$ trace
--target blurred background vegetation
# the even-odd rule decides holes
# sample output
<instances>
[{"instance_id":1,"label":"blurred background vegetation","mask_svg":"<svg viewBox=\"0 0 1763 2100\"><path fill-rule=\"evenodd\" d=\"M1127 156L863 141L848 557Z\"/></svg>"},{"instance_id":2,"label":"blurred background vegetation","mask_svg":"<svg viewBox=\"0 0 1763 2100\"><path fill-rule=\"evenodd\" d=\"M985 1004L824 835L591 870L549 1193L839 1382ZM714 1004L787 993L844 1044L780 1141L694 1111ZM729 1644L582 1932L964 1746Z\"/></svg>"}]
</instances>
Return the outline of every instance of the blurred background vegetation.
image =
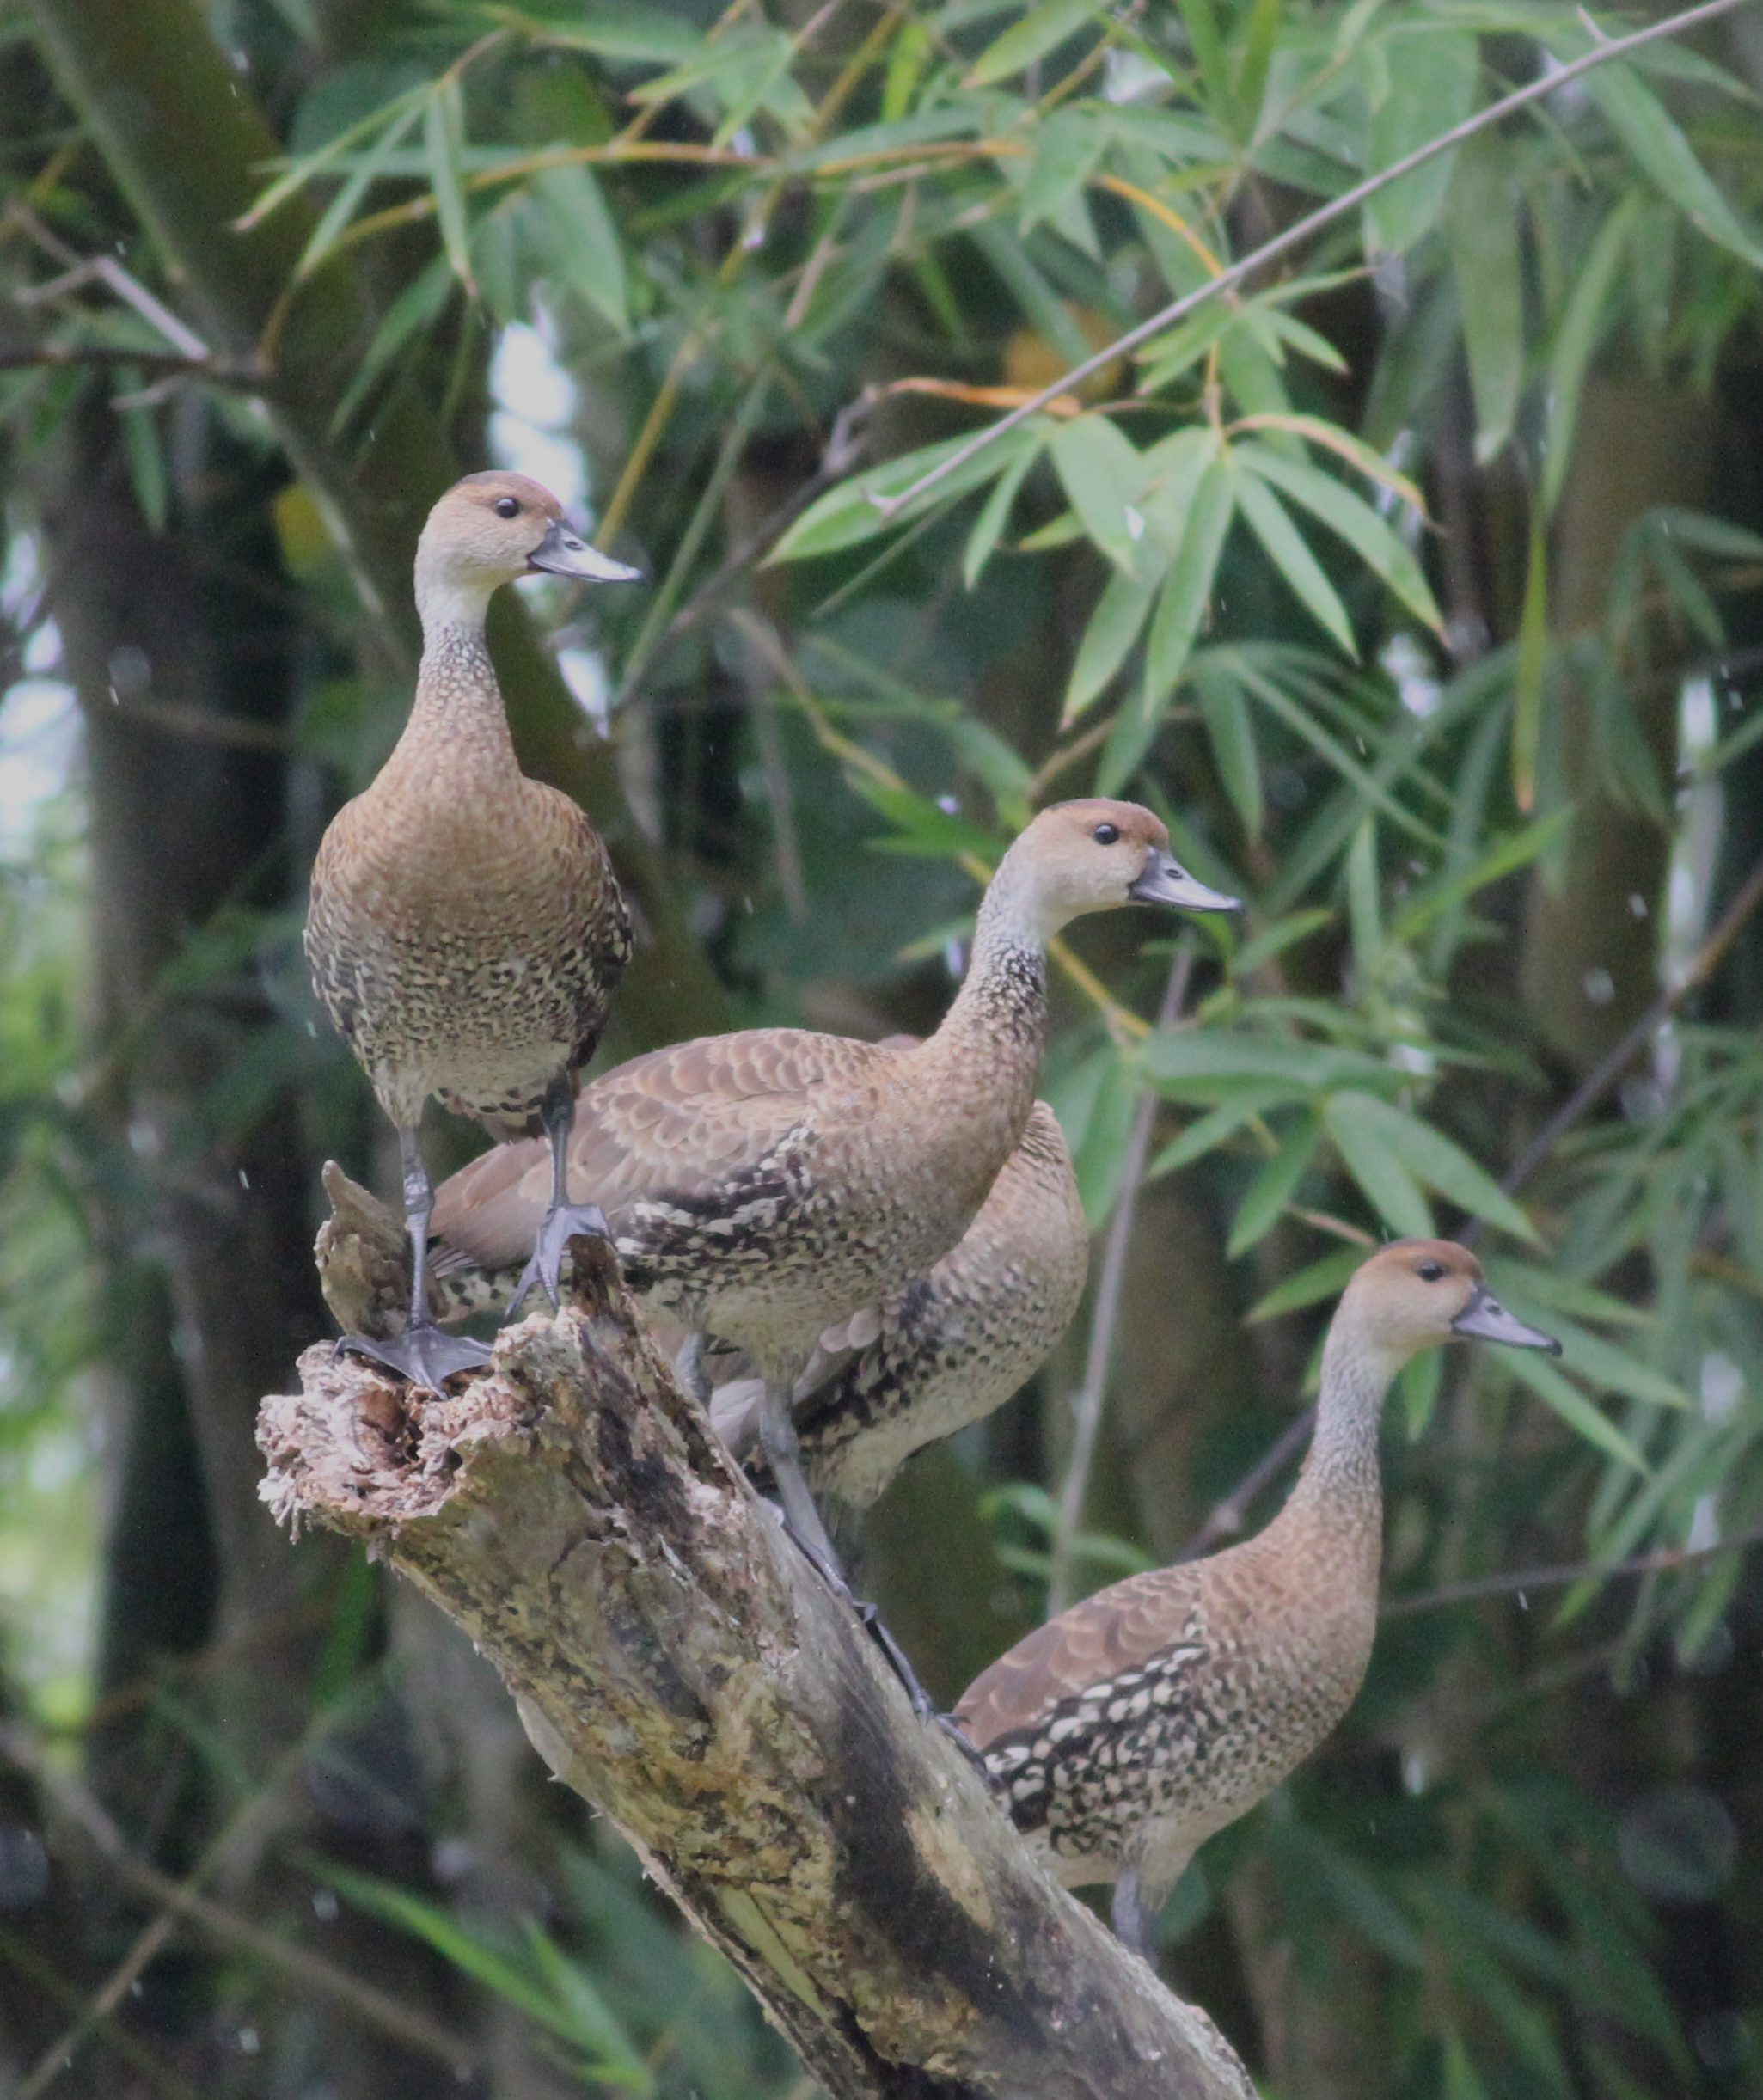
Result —
<instances>
[{"instance_id":1,"label":"blurred background vegetation","mask_svg":"<svg viewBox=\"0 0 1763 2100\"><path fill-rule=\"evenodd\" d=\"M499 460L544 478L652 583L591 601L542 583L493 635L526 764L580 795L613 842L644 933L605 1055L747 1022L924 1030L947 1001L984 869L1038 803L1102 786L1157 805L1195 872L1250 900L1238 921L1180 933L1131 914L1077 929L1058 969L1048 1078L1098 1234L1094 1301L1036 1384L984 1428L915 1461L866 1525L861 1576L944 1699L1055 1602L1270 1509L1288 1468L1328 1298L1378 1235L1481 1220L1501 1292L1567 1342L1562 1368L1506 1353L1419 1366L1388 1411L1387 1627L1350 1722L1295 1783L1203 1851L1164 1919L1165 1974L1206 2005L1284 2100L1537 2100L1763 2091L1763 1582L1747 1552L1763 1519L1763 19L1751 5L1559 86L1054 400L923 494L884 510L969 435L1363 177L1634 22L1539 0L29 0L0 14L0 2076L11 2093L541 2100L586 2089L734 2100L808 2091L726 1969L681 1932L615 1835L541 1777L499 1688L447 1624L334 1541L280 1538L255 1500L254 1405L327 1328L309 1258L325 1156L392 1190L383 1128L310 997L297 945L305 872L326 817L390 747L414 674L408 561L425 507L455 473Z\"/></svg>"}]
</instances>

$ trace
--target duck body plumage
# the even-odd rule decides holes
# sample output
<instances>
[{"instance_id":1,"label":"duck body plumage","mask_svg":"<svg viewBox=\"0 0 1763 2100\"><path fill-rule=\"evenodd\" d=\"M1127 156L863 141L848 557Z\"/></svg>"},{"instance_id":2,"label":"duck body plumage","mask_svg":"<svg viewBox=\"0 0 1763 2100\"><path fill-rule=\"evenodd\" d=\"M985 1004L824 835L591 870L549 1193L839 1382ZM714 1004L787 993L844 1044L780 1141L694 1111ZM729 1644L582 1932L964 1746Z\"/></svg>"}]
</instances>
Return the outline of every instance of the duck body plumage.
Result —
<instances>
[{"instance_id":1,"label":"duck body plumage","mask_svg":"<svg viewBox=\"0 0 1763 2100\"><path fill-rule=\"evenodd\" d=\"M768 1381L799 1376L824 1330L922 1276L961 1239L1022 1136L1032 1105L1046 1024L1046 940L1077 915L1143 899L1227 909L1232 902L1194 882L1168 856L1166 828L1138 805L1095 799L1044 810L1007 853L982 904L970 969L940 1028L927 1040L907 1048L780 1027L687 1041L629 1061L582 1090L567 1160L569 1198L604 1212L632 1287L658 1311L753 1353ZM474 1162L441 1188L434 1213L438 1275L462 1262L494 1270L522 1258L542 1209L543 1163L536 1150L512 1147Z\"/></svg>"},{"instance_id":2,"label":"duck body plumage","mask_svg":"<svg viewBox=\"0 0 1763 2100\"><path fill-rule=\"evenodd\" d=\"M383 1108L399 1129L414 1127L431 1093L506 1138L537 1132L547 1090L579 1070L597 1044L632 941L627 915L603 842L570 798L520 774L482 635L446 634L425 653L418 703L400 743L373 784L340 811L325 834L313 873L305 946L321 1001L365 1069Z\"/></svg>"},{"instance_id":3,"label":"duck body plumage","mask_svg":"<svg viewBox=\"0 0 1763 2100\"><path fill-rule=\"evenodd\" d=\"M582 1090L569 1160L569 1196L603 1210L630 1287L658 1313L737 1344L762 1361L806 1362L824 1329L932 1266L972 1221L1031 1106L1044 998L1044 973L1035 965L1010 974L1017 1001L1018 1073L990 1068L990 1086L964 1087L971 1100L951 1101L964 1063L935 1039L910 1052L797 1029L764 1029L692 1040L632 1059ZM519 1260L544 1203L544 1162L538 1152L487 1154L439 1190L432 1228L447 1250L435 1263L441 1277L461 1258L496 1270Z\"/></svg>"},{"instance_id":4,"label":"duck body plumage","mask_svg":"<svg viewBox=\"0 0 1763 2100\"><path fill-rule=\"evenodd\" d=\"M564 1167L569 1203L603 1212L632 1286L655 1311L751 1353L764 1385L761 1439L793 1528L826 1566L836 1562L799 1468L791 1395L823 1331L921 1277L962 1238L1021 1137L1033 1103L1046 1022L1045 946L1074 917L1137 901L1228 909L1234 903L1193 880L1169 855L1167 827L1141 806L1098 799L1055 805L1037 816L1005 854L981 904L970 968L940 1028L909 1050L792 1029L763 1029L689 1042L633 1060L583 1090ZM495 1270L530 1245L543 1179L538 1155L516 1147L474 1164L442 1188L434 1211L438 1272L461 1262Z\"/></svg>"},{"instance_id":5,"label":"duck body plumage","mask_svg":"<svg viewBox=\"0 0 1763 2100\"><path fill-rule=\"evenodd\" d=\"M1301 1522L1201 1563L1148 1571L1111 1586L1028 1636L965 1694L956 1716L983 1752L989 1772L1031 1847L1066 1887L1113 1881L1129 1864L1158 1907L1199 1845L1261 1801L1338 1725L1362 1683L1374 1637L1378 1532L1368 1506L1357 1524L1331 1526L1326 1540Z\"/></svg>"},{"instance_id":6,"label":"duck body plumage","mask_svg":"<svg viewBox=\"0 0 1763 2100\"><path fill-rule=\"evenodd\" d=\"M874 1503L912 1454L987 1417L1031 1378L1076 1313L1087 1273L1088 1234L1067 1146L1051 1109L1038 1102L965 1234L929 1270L822 1333L793 1392L803 1466L811 1491L859 1512ZM740 1376L716 1387L712 1420L734 1454L762 1468L757 1444L761 1381Z\"/></svg>"}]
</instances>

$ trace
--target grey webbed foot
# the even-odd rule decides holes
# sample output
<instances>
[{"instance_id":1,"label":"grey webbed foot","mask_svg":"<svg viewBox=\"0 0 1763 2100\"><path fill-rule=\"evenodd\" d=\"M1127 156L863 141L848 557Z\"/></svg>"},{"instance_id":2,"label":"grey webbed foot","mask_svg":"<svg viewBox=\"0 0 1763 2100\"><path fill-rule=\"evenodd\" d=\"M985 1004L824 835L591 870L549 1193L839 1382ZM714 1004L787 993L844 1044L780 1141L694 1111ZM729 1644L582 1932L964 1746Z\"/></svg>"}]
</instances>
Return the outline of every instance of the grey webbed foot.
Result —
<instances>
[{"instance_id":1,"label":"grey webbed foot","mask_svg":"<svg viewBox=\"0 0 1763 2100\"><path fill-rule=\"evenodd\" d=\"M993 1783L983 1754L970 1740L958 1719L952 1714L934 1711L930 1717L955 1743L989 1789Z\"/></svg>"},{"instance_id":2,"label":"grey webbed foot","mask_svg":"<svg viewBox=\"0 0 1763 2100\"><path fill-rule=\"evenodd\" d=\"M577 1236L596 1236L610 1239L610 1230L603 1211L596 1205L562 1205L549 1210L541 1226L533 1253L523 1274L504 1321L511 1321L523 1301L536 1286L542 1289L553 1310L557 1309L560 1301L561 1268L569 1240Z\"/></svg>"},{"instance_id":3,"label":"grey webbed foot","mask_svg":"<svg viewBox=\"0 0 1763 2100\"><path fill-rule=\"evenodd\" d=\"M345 1336L336 1344L337 1351L350 1350L387 1366L423 1390L441 1395L447 1378L488 1366L492 1351L487 1344L469 1338L447 1335L431 1321L412 1322L401 1337L384 1340L353 1335Z\"/></svg>"}]
</instances>

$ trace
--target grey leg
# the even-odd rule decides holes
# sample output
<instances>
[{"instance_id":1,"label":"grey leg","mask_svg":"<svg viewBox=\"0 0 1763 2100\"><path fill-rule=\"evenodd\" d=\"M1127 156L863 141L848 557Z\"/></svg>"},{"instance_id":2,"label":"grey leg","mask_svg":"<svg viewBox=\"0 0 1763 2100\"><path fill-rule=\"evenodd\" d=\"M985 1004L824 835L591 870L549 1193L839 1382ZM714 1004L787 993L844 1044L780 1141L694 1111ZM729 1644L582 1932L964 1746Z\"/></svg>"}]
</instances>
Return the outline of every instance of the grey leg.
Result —
<instances>
[{"instance_id":1,"label":"grey leg","mask_svg":"<svg viewBox=\"0 0 1763 2100\"><path fill-rule=\"evenodd\" d=\"M444 1334L430 1314L427 1288L428 1231L433 1204L433 1192L415 1130L399 1130L407 1227L412 1245L412 1305L403 1335L388 1342L348 1335L338 1345L385 1364L422 1388L439 1394L446 1379L462 1371L482 1368L490 1361L490 1349L477 1340Z\"/></svg>"},{"instance_id":2,"label":"grey leg","mask_svg":"<svg viewBox=\"0 0 1763 2100\"><path fill-rule=\"evenodd\" d=\"M1142 1908L1139 1876L1136 1869L1123 1869L1115 1882L1111 1909L1111 1920L1117 1937L1126 1945L1148 1960L1151 1958L1147 1942L1147 1922Z\"/></svg>"},{"instance_id":3,"label":"grey leg","mask_svg":"<svg viewBox=\"0 0 1763 2100\"><path fill-rule=\"evenodd\" d=\"M842 1594L849 1595L839 1558L821 1519L803 1474L793 1411L793 1375L781 1380L766 1378L759 1439L792 1534L831 1584Z\"/></svg>"},{"instance_id":4,"label":"grey leg","mask_svg":"<svg viewBox=\"0 0 1763 2100\"><path fill-rule=\"evenodd\" d=\"M542 1111L551 1150L552 1186L549 1206L539 1230L534 1252L523 1274L505 1318L509 1321L534 1286L541 1287L554 1310L559 1305L561 1265L569 1240L580 1235L610 1237L605 1216L597 1205L572 1205L567 1199L567 1151L573 1124L576 1091L567 1078L556 1081L547 1093Z\"/></svg>"},{"instance_id":5,"label":"grey leg","mask_svg":"<svg viewBox=\"0 0 1763 2100\"><path fill-rule=\"evenodd\" d=\"M793 1421L793 1398L796 1372L782 1379L765 1379L759 1442L778 1492L787 1529L830 1588L852 1607L897 1674L921 1718L940 1718L905 1654L878 1617L875 1606L854 1598L802 1472L799 1441ZM952 1728L970 1757L976 1754Z\"/></svg>"},{"instance_id":6,"label":"grey leg","mask_svg":"<svg viewBox=\"0 0 1763 2100\"><path fill-rule=\"evenodd\" d=\"M675 1376L707 1412L713 1397L711 1381L704 1362L705 1336L701 1330L695 1328L689 1332L674 1362Z\"/></svg>"}]
</instances>

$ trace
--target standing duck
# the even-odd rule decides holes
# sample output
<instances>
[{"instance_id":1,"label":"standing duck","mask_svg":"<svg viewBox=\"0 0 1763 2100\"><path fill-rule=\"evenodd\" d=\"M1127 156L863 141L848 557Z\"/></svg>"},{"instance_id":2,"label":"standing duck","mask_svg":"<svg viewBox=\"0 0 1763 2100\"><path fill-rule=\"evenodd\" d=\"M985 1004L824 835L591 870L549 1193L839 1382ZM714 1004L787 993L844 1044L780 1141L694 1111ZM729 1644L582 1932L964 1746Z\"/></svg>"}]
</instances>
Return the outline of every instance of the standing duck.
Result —
<instances>
[{"instance_id":1,"label":"standing duck","mask_svg":"<svg viewBox=\"0 0 1763 2100\"><path fill-rule=\"evenodd\" d=\"M794 1418L805 1476L817 1503L829 1497L855 1513L868 1509L915 1452L985 1417L1013 1395L1040 1367L1077 1312L1087 1272L1088 1234L1068 1148L1053 1111L1037 1101L1022 1135L963 1239L927 1272L823 1333L794 1388ZM762 1381L748 1376L717 1385L711 1403L712 1421L734 1456L763 1465L758 1444Z\"/></svg>"},{"instance_id":2,"label":"standing duck","mask_svg":"<svg viewBox=\"0 0 1763 2100\"><path fill-rule=\"evenodd\" d=\"M817 1503L829 1497L854 1514L867 1509L914 1452L989 1416L1033 1375L1076 1313L1087 1272L1088 1233L1065 1139L1050 1107L1037 1101L1023 1134L964 1238L927 1272L823 1332L794 1389L794 1417L805 1477ZM372 1334L394 1332L404 1319L407 1251L397 1217L331 1162L324 1171L333 1214L319 1234L318 1261L324 1295L342 1325ZM768 1480L758 1440L763 1385L739 1352L722 1352L701 1362L715 1377L709 1403L713 1425L730 1452ZM451 1264L431 1277L431 1307L442 1323L506 1308L518 1277L513 1263L498 1273Z\"/></svg>"},{"instance_id":3,"label":"standing duck","mask_svg":"<svg viewBox=\"0 0 1763 2100\"><path fill-rule=\"evenodd\" d=\"M520 474L496 472L467 475L435 504L418 543L414 585L425 640L413 707L396 746L370 787L340 810L323 836L313 872L305 945L317 992L399 1134L406 1217L413 1253L412 1317L395 1341L351 1335L346 1342L427 1388L487 1360L483 1344L441 1333L428 1313L426 1262L432 1194L417 1133L430 1094L505 1138L544 1130L554 1166L550 1202L535 1224L527 1279L554 1295L563 1246L571 1231L604 1229L603 1218L567 1207L562 1173L576 1100L575 1075L594 1050L631 942L626 910L604 847L574 801L520 773L484 630L489 598L499 586L533 571L609 582L637 575L584 544L548 491Z\"/></svg>"},{"instance_id":4,"label":"standing duck","mask_svg":"<svg viewBox=\"0 0 1763 2100\"><path fill-rule=\"evenodd\" d=\"M1280 1515L1258 1536L1206 1559L1136 1576L1107 1588L1038 1629L975 1680L954 1711L1017 1827L1064 1886L1112 1882L1115 1931L1138 1950L1197 1846L1260 1801L1329 1735L1358 1693L1372 1652L1381 1546L1381 1501L1377 1439L1382 1398L1397 1373L1422 1349L1465 1336L1558 1353L1559 1344L1518 1320L1491 1297L1473 1254L1448 1240L1401 1240L1379 1250L1351 1277L1327 1332L1314 1438L1298 1481Z\"/></svg>"},{"instance_id":5,"label":"standing duck","mask_svg":"<svg viewBox=\"0 0 1763 2100\"><path fill-rule=\"evenodd\" d=\"M782 1027L692 1040L631 1060L583 1090L567 1160L569 1191L605 1211L629 1284L655 1311L750 1352L764 1382L759 1442L793 1533L830 1573L838 1566L801 1472L791 1401L823 1331L925 1273L962 1238L1022 1136L1032 1107L1046 1023L1045 944L1076 916L1139 901L1224 910L1235 903L1190 877L1170 855L1165 824L1140 805L1095 798L1043 810L1006 853L982 902L969 971L940 1029L924 1043L904 1049ZM432 1227L447 1251L437 1262L498 1269L523 1258L532 1246L545 1201L544 1165L529 1145L493 1151L450 1179L438 1193Z\"/></svg>"}]
</instances>

